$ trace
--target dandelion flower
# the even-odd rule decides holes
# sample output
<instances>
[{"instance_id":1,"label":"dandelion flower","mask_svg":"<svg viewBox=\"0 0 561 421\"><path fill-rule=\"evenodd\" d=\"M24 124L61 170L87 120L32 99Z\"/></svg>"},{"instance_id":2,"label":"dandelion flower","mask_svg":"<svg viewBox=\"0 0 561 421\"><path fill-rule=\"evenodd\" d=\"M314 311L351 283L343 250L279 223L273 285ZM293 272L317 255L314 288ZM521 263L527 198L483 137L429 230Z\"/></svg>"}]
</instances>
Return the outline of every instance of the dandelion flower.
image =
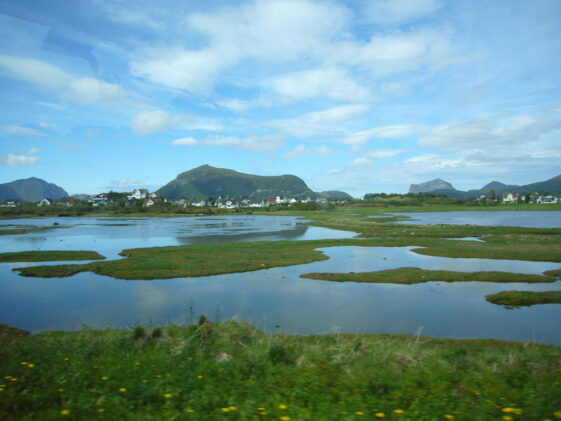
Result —
<instances>
[{"instance_id":1,"label":"dandelion flower","mask_svg":"<svg viewBox=\"0 0 561 421\"><path fill-rule=\"evenodd\" d=\"M231 411L236 411L237 409L237 407L235 406L230 406L227 408Z\"/></svg>"},{"instance_id":2,"label":"dandelion flower","mask_svg":"<svg viewBox=\"0 0 561 421\"><path fill-rule=\"evenodd\" d=\"M507 416L503 416L502 419L505 421L512 421L513 419L513 417L511 416L505 415Z\"/></svg>"},{"instance_id":3,"label":"dandelion flower","mask_svg":"<svg viewBox=\"0 0 561 421\"><path fill-rule=\"evenodd\" d=\"M382 412L378 412L374 415L379 418L384 418L385 416L386 415Z\"/></svg>"},{"instance_id":4,"label":"dandelion flower","mask_svg":"<svg viewBox=\"0 0 561 421\"><path fill-rule=\"evenodd\" d=\"M288 416L281 416L279 419L282 421L289 421L292 419Z\"/></svg>"},{"instance_id":5,"label":"dandelion flower","mask_svg":"<svg viewBox=\"0 0 561 421\"><path fill-rule=\"evenodd\" d=\"M66 409L60 411L60 415L65 415L65 416L70 414L70 410Z\"/></svg>"},{"instance_id":6,"label":"dandelion flower","mask_svg":"<svg viewBox=\"0 0 561 421\"><path fill-rule=\"evenodd\" d=\"M285 404L279 404L278 407L280 409L287 409L287 405Z\"/></svg>"},{"instance_id":7,"label":"dandelion flower","mask_svg":"<svg viewBox=\"0 0 561 421\"><path fill-rule=\"evenodd\" d=\"M101 377L102 380L108 380L108 377L106 376Z\"/></svg>"},{"instance_id":8,"label":"dandelion flower","mask_svg":"<svg viewBox=\"0 0 561 421\"><path fill-rule=\"evenodd\" d=\"M163 396L164 398L168 399L174 396L172 395L174 394L169 393L165 393Z\"/></svg>"},{"instance_id":9,"label":"dandelion flower","mask_svg":"<svg viewBox=\"0 0 561 421\"><path fill-rule=\"evenodd\" d=\"M222 410L221 411L225 413L229 412L230 410L229 408L225 407L220 409Z\"/></svg>"},{"instance_id":10,"label":"dandelion flower","mask_svg":"<svg viewBox=\"0 0 561 421\"><path fill-rule=\"evenodd\" d=\"M265 411L266 409L267 408L260 407L256 409L259 411Z\"/></svg>"},{"instance_id":11,"label":"dandelion flower","mask_svg":"<svg viewBox=\"0 0 561 421\"><path fill-rule=\"evenodd\" d=\"M100 413L104 413L105 411L105 409L101 408L97 409L97 412Z\"/></svg>"},{"instance_id":12,"label":"dandelion flower","mask_svg":"<svg viewBox=\"0 0 561 421\"><path fill-rule=\"evenodd\" d=\"M504 407L506 408L502 408L502 412L509 413L515 412L514 411L514 409L509 407Z\"/></svg>"},{"instance_id":13,"label":"dandelion flower","mask_svg":"<svg viewBox=\"0 0 561 421\"><path fill-rule=\"evenodd\" d=\"M267 413L266 411L263 411L259 412L259 416L260 415L264 416L268 414Z\"/></svg>"},{"instance_id":14,"label":"dandelion flower","mask_svg":"<svg viewBox=\"0 0 561 421\"><path fill-rule=\"evenodd\" d=\"M143 379L142 381L143 383L147 383L150 382L146 379Z\"/></svg>"},{"instance_id":15,"label":"dandelion flower","mask_svg":"<svg viewBox=\"0 0 561 421\"><path fill-rule=\"evenodd\" d=\"M24 361L19 363L22 365L27 365L28 363Z\"/></svg>"},{"instance_id":16,"label":"dandelion flower","mask_svg":"<svg viewBox=\"0 0 561 421\"><path fill-rule=\"evenodd\" d=\"M33 368L35 365L32 363L28 363L30 364L27 364L28 369L29 368Z\"/></svg>"},{"instance_id":17,"label":"dandelion flower","mask_svg":"<svg viewBox=\"0 0 561 421\"><path fill-rule=\"evenodd\" d=\"M185 409L184 412L189 413L193 413L196 411L192 409Z\"/></svg>"},{"instance_id":18,"label":"dandelion flower","mask_svg":"<svg viewBox=\"0 0 561 421\"><path fill-rule=\"evenodd\" d=\"M198 375L197 378L198 379L203 379L203 376L202 375Z\"/></svg>"},{"instance_id":19,"label":"dandelion flower","mask_svg":"<svg viewBox=\"0 0 561 421\"><path fill-rule=\"evenodd\" d=\"M119 392L126 392L127 390L127 388L119 388Z\"/></svg>"},{"instance_id":20,"label":"dandelion flower","mask_svg":"<svg viewBox=\"0 0 561 421\"><path fill-rule=\"evenodd\" d=\"M135 362L134 364L135 366L139 366L142 364L139 362Z\"/></svg>"},{"instance_id":21,"label":"dandelion flower","mask_svg":"<svg viewBox=\"0 0 561 421\"><path fill-rule=\"evenodd\" d=\"M404 410L400 409L395 409L393 412L397 414L403 414L404 412Z\"/></svg>"},{"instance_id":22,"label":"dandelion flower","mask_svg":"<svg viewBox=\"0 0 561 421\"><path fill-rule=\"evenodd\" d=\"M158 374L158 375L153 376L156 378L161 378L162 376Z\"/></svg>"},{"instance_id":23,"label":"dandelion flower","mask_svg":"<svg viewBox=\"0 0 561 421\"><path fill-rule=\"evenodd\" d=\"M445 414L447 415L444 415L444 418L448 420L453 420L454 418L454 416L449 414Z\"/></svg>"},{"instance_id":24,"label":"dandelion flower","mask_svg":"<svg viewBox=\"0 0 561 421\"><path fill-rule=\"evenodd\" d=\"M360 411L356 411L355 414L358 415L364 415L364 412Z\"/></svg>"}]
</instances>

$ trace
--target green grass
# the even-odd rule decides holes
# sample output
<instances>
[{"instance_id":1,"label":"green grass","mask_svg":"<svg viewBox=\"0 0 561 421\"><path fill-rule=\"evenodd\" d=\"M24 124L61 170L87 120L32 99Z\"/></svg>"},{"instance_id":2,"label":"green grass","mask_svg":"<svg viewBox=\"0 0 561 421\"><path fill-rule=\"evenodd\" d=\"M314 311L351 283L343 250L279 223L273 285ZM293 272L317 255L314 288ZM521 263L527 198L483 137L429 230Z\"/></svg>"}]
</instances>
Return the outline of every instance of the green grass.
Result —
<instances>
[{"instance_id":1,"label":"green grass","mask_svg":"<svg viewBox=\"0 0 561 421\"><path fill-rule=\"evenodd\" d=\"M34 251L16 252L0 253L0 263L11 262L32 262L55 261L91 260L98 260L106 258L95 251L60 251Z\"/></svg>"},{"instance_id":2,"label":"green grass","mask_svg":"<svg viewBox=\"0 0 561 421\"><path fill-rule=\"evenodd\" d=\"M6 225L1 227L0 228L0 235L17 235L26 234L32 232L38 232L56 229L69 228L69 226L64 226L60 225L54 226L40 226L18 225Z\"/></svg>"},{"instance_id":3,"label":"green grass","mask_svg":"<svg viewBox=\"0 0 561 421\"><path fill-rule=\"evenodd\" d=\"M26 337L0 335L0 372L3 384L0 399L0 419L15 420L58 420L62 419L91 420L374 420L382 412L386 420L445 420L448 414L456 420L501 420L504 415L512 416L514 420L533 420L554 419L561 408L561 348L533 343L518 343L489 340L461 340L435 339L402 335L336 335L314 336L268 335L245 323L225 322L187 326L166 326L159 330L138 328L133 331L104 331L48 332Z\"/></svg>"},{"instance_id":4,"label":"green grass","mask_svg":"<svg viewBox=\"0 0 561 421\"><path fill-rule=\"evenodd\" d=\"M304 241L241 242L235 243L159 247L125 250L121 253L126 259L83 264L38 266L15 269L23 276L42 277L63 277L86 271L121 279L164 279L169 278L206 276L241 272L307 263L327 259L325 255L315 249L324 247L347 246L384 246L388 247L419 246L412 251L422 254L449 257L511 259L537 261L553 261L561 262L561 236L555 232L545 236L541 230L534 234L502 234L488 235L485 242L454 241L438 238L428 238L418 237L408 238L398 237Z\"/></svg>"},{"instance_id":5,"label":"green grass","mask_svg":"<svg viewBox=\"0 0 561 421\"><path fill-rule=\"evenodd\" d=\"M498 293L485 296L486 300L495 304L502 305L509 307L530 306L538 304L545 304L556 303L561 304L561 291L546 291L542 292L526 291L519 291L514 290L510 291L502 291Z\"/></svg>"},{"instance_id":6,"label":"green grass","mask_svg":"<svg viewBox=\"0 0 561 421\"><path fill-rule=\"evenodd\" d=\"M555 282L556 278L552 276L533 275L502 272L473 272L469 273L439 270L424 270L417 268L399 268L372 272L348 273L312 273L302 274L301 277L305 278L341 282L393 283L406 285L428 282L467 282L471 281L482 282L515 282L534 283Z\"/></svg>"}]
</instances>

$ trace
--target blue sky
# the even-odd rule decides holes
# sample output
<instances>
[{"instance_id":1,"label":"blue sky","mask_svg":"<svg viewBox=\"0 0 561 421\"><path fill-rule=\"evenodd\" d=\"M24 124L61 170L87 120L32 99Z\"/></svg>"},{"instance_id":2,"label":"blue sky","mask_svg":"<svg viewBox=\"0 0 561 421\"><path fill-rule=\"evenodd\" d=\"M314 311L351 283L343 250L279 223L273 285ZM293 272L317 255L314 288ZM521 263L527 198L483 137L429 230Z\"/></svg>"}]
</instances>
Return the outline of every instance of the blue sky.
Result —
<instances>
[{"instance_id":1,"label":"blue sky","mask_svg":"<svg viewBox=\"0 0 561 421\"><path fill-rule=\"evenodd\" d=\"M440 177L461 189L478 188L493 180L515 185L541 181L561 173L561 1L395 0L320 1L316 0L208 1L203 2L95 0L80 1L4 0L0 7L0 183L35 176L60 185L70 193L96 193L109 190L129 191L140 186L154 191L182 172L204 164L262 175L294 174L303 178L314 191L341 189L357 197L369 192L407 192L409 185Z\"/></svg>"}]
</instances>

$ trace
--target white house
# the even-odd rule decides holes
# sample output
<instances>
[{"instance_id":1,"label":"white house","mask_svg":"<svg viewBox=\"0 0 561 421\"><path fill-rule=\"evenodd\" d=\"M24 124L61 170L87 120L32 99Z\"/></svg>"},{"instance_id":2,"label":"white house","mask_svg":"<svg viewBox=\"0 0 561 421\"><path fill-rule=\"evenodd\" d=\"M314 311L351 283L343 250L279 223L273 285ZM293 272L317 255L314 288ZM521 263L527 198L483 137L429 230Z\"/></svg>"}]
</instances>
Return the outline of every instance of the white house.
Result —
<instances>
[{"instance_id":1,"label":"white house","mask_svg":"<svg viewBox=\"0 0 561 421\"><path fill-rule=\"evenodd\" d=\"M519 199L519 194L517 193L503 193L502 202L505 203L517 203Z\"/></svg>"},{"instance_id":2,"label":"white house","mask_svg":"<svg viewBox=\"0 0 561 421\"><path fill-rule=\"evenodd\" d=\"M127 199L132 200L139 200L144 199L149 196L149 194L148 190L144 189L134 189L131 195L127 196Z\"/></svg>"},{"instance_id":3,"label":"white house","mask_svg":"<svg viewBox=\"0 0 561 421\"><path fill-rule=\"evenodd\" d=\"M44 199L40 201L37 205L38 206L50 206L51 204L51 203L48 199L44 198Z\"/></svg>"},{"instance_id":4,"label":"white house","mask_svg":"<svg viewBox=\"0 0 561 421\"><path fill-rule=\"evenodd\" d=\"M550 195L546 195L548 196L539 196L536 201L537 204L556 204L560 203L559 197L558 199L557 197Z\"/></svg>"}]
</instances>

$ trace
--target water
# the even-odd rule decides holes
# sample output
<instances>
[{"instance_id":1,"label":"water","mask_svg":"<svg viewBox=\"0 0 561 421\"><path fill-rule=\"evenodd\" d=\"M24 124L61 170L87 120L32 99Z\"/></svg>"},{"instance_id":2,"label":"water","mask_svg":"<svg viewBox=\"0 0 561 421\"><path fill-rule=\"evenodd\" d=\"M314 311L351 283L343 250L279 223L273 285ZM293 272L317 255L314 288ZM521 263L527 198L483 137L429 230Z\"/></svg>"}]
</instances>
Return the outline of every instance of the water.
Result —
<instances>
[{"instance_id":1,"label":"water","mask_svg":"<svg viewBox=\"0 0 561 421\"><path fill-rule=\"evenodd\" d=\"M124 328L139 324L148 325L195 322L200 314L205 314L212 320L234 318L248 321L269 332L280 331L299 334L346 333L406 333L440 337L526 340L561 345L561 305L541 305L511 310L486 302L483 296L505 290L561 290L561 282L545 284L460 282L407 285L327 282L300 278L301 274L311 272L356 272L397 268L403 266L461 271L499 270L522 273L537 273L561 267L559 263L480 259L458 259L420 255L411 251L412 247L353 247L320 248L330 259L307 264L228 275L148 281L124 281L88 273L60 279L25 278L10 269L36 263L0 264L0 323L36 332L46 330L74 330L86 326L94 328ZM338 238L351 237L354 233L307 227L296 217L234 216L221 218L162 218L127 220L97 220L93 218L50 218L2 222L22 224L50 225L54 222L73 224L72 228L2 237L1 251L48 249L79 249L94 250L113 258L123 248L193 243L237 240Z\"/></svg>"},{"instance_id":2,"label":"water","mask_svg":"<svg viewBox=\"0 0 561 421\"><path fill-rule=\"evenodd\" d=\"M452 212L430 212L408 213L395 213L389 215L405 216L411 218L399 221L397 223L423 225L435 225L440 224L461 225L465 224L489 226L511 226L545 228L561 228L561 211L454 211ZM380 217L378 214L371 217Z\"/></svg>"}]
</instances>

